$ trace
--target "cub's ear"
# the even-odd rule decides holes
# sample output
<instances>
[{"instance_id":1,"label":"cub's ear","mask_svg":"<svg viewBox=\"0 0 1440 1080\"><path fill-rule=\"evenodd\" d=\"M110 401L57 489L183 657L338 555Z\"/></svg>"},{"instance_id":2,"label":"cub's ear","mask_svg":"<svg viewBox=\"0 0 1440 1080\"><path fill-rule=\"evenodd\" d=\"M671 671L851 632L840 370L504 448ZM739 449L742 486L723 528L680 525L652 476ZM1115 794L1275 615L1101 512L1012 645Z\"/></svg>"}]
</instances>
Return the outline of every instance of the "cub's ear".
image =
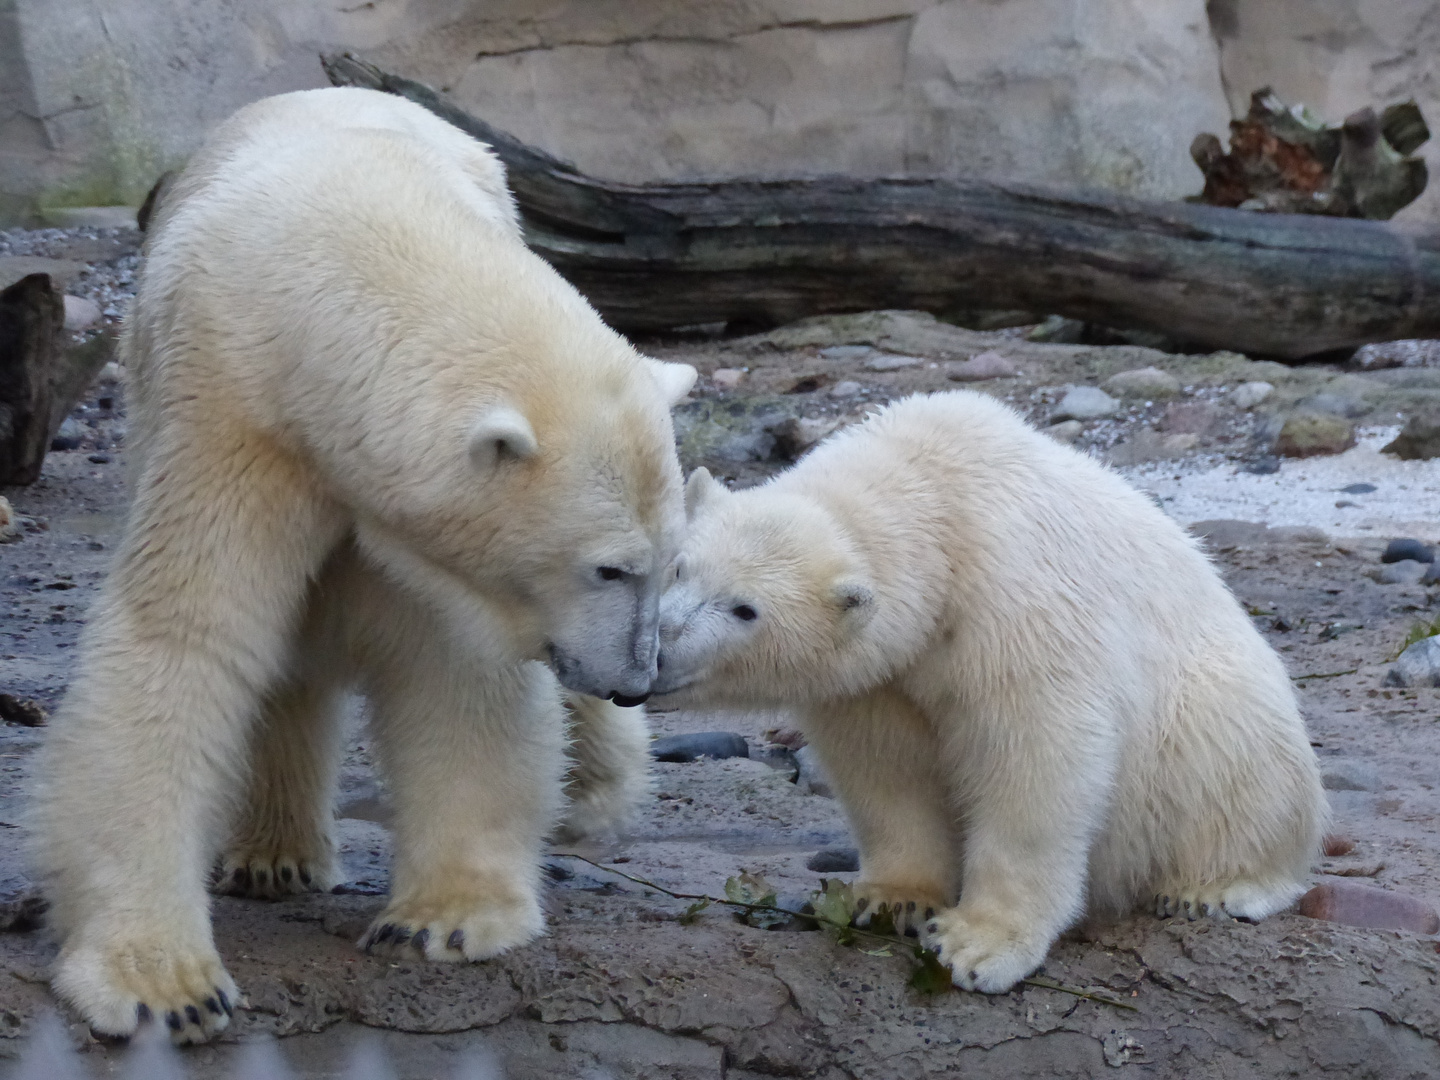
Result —
<instances>
[{"instance_id":1,"label":"cub's ear","mask_svg":"<svg viewBox=\"0 0 1440 1080\"><path fill-rule=\"evenodd\" d=\"M698 377L696 369L689 364L664 362L646 358L645 362L653 376L659 384L662 393L668 405L673 406L682 400L689 392Z\"/></svg>"},{"instance_id":2,"label":"cub's ear","mask_svg":"<svg viewBox=\"0 0 1440 1080\"><path fill-rule=\"evenodd\" d=\"M844 617L855 625L859 625L869 620L874 611L875 606L873 590L869 583L858 577L844 577L837 580L832 587L832 598Z\"/></svg>"},{"instance_id":3,"label":"cub's ear","mask_svg":"<svg viewBox=\"0 0 1440 1080\"><path fill-rule=\"evenodd\" d=\"M532 427L526 418L512 407L500 405L487 409L477 418L470 431L469 454L472 462L479 468L488 469L507 459L522 460L530 458L538 452L538 443Z\"/></svg>"},{"instance_id":4,"label":"cub's ear","mask_svg":"<svg viewBox=\"0 0 1440 1080\"><path fill-rule=\"evenodd\" d=\"M706 468L698 467L690 474L685 487L684 501L687 520L693 519L697 511L708 502L713 500L727 492L721 484L714 480Z\"/></svg>"}]
</instances>

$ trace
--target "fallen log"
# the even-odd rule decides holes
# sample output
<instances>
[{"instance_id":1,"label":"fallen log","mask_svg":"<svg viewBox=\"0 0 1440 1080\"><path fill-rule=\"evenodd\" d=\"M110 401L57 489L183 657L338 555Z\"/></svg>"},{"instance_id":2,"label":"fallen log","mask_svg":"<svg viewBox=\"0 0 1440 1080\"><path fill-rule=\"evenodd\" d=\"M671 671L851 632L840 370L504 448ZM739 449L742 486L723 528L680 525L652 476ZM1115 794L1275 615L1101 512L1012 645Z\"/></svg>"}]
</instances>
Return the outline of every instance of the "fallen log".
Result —
<instances>
[{"instance_id":1,"label":"fallen log","mask_svg":"<svg viewBox=\"0 0 1440 1080\"><path fill-rule=\"evenodd\" d=\"M1059 314L1108 326L1158 331L1195 346L1295 360L1379 341L1440 336L1440 230L1366 220L1255 213L1184 203L1152 203L1096 192L1075 192L1022 184L946 179L805 179L626 184L594 179L468 114L433 89L343 54L321 58L332 83L382 89L417 102L493 147L507 167L531 246L579 289L614 327L631 333L713 322L773 325L812 315L883 308L910 308L942 313L959 309L1018 308Z\"/></svg>"}]
</instances>

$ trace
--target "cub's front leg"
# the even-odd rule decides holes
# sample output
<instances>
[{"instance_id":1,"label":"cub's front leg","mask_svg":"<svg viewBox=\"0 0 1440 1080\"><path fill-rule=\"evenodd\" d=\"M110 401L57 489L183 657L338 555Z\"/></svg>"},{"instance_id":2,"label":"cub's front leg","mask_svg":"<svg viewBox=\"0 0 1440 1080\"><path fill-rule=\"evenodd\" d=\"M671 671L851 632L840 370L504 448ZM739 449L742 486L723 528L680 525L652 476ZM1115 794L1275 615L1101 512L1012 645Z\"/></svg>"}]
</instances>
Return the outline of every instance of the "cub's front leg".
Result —
<instances>
[{"instance_id":1,"label":"cub's front leg","mask_svg":"<svg viewBox=\"0 0 1440 1080\"><path fill-rule=\"evenodd\" d=\"M455 655L438 636L412 635L417 648L370 675L374 732L381 760L393 793L396 817L391 902L360 940L366 950L387 952L418 951L431 960L482 960L528 942L544 930L539 897L539 862L544 840L555 826L562 801L564 713L559 687L549 670L532 661L487 669L476 656Z\"/></svg>"},{"instance_id":2,"label":"cub's front leg","mask_svg":"<svg viewBox=\"0 0 1440 1080\"><path fill-rule=\"evenodd\" d=\"M951 798L940 762L940 746L928 721L908 698L893 690L881 689L857 698L822 703L809 709L803 722L808 740L835 784L860 848L860 878L854 886L857 925L870 925L878 915L889 914L899 932L917 935L920 927L953 901L958 852Z\"/></svg>"},{"instance_id":3,"label":"cub's front leg","mask_svg":"<svg viewBox=\"0 0 1440 1080\"><path fill-rule=\"evenodd\" d=\"M565 787L566 807L555 838L564 844L621 830L649 791L649 732L643 707L622 708L611 702L580 694L565 694L570 748Z\"/></svg>"}]
</instances>

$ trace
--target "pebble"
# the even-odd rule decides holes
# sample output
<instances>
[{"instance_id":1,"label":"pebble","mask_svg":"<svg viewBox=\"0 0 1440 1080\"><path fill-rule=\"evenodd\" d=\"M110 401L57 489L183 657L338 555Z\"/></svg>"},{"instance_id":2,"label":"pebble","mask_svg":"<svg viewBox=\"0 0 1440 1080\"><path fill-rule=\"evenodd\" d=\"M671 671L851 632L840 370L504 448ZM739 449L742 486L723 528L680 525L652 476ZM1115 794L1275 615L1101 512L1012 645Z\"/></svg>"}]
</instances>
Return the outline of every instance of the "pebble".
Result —
<instances>
[{"instance_id":1,"label":"pebble","mask_svg":"<svg viewBox=\"0 0 1440 1080\"><path fill-rule=\"evenodd\" d=\"M943 365L947 379L958 382L979 381L995 378L1013 377L1019 371L1014 364L998 352L990 349L963 361L951 361Z\"/></svg>"},{"instance_id":2,"label":"pebble","mask_svg":"<svg viewBox=\"0 0 1440 1080\"><path fill-rule=\"evenodd\" d=\"M1429 564L1425 573L1421 578L1419 584L1426 585L1430 585L1440 582L1440 560Z\"/></svg>"},{"instance_id":3,"label":"pebble","mask_svg":"<svg viewBox=\"0 0 1440 1080\"><path fill-rule=\"evenodd\" d=\"M73 332L87 329L99 323L103 317L100 305L90 299L66 294L63 298L64 312L64 330Z\"/></svg>"},{"instance_id":4,"label":"pebble","mask_svg":"<svg viewBox=\"0 0 1440 1080\"><path fill-rule=\"evenodd\" d=\"M1067 420L1089 420L1111 416L1118 410L1119 404L1116 400L1099 388L1087 386L1074 386L1069 389L1057 407L1051 414L1049 419L1052 424Z\"/></svg>"},{"instance_id":5,"label":"pebble","mask_svg":"<svg viewBox=\"0 0 1440 1080\"><path fill-rule=\"evenodd\" d=\"M1355 424L1343 417L1326 413L1308 412L1296 412L1285 419L1277 436L1274 449L1276 454L1285 457L1304 457L1337 454L1356 445Z\"/></svg>"},{"instance_id":6,"label":"pebble","mask_svg":"<svg viewBox=\"0 0 1440 1080\"><path fill-rule=\"evenodd\" d=\"M1262 403L1270 397L1274 390L1273 384L1262 381L1250 381L1241 384L1229 393L1229 399L1234 406L1243 409L1250 409Z\"/></svg>"},{"instance_id":7,"label":"pebble","mask_svg":"<svg viewBox=\"0 0 1440 1080\"><path fill-rule=\"evenodd\" d=\"M1434 548L1417 539L1409 538L1399 538L1390 540L1380 560L1385 563L1394 563L1406 560L1411 560L1424 563L1434 562L1435 555Z\"/></svg>"},{"instance_id":8,"label":"pebble","mask_svg":"<svg viewBox=\"0 0 1440 1080\"><path fill-rule=\"evenodd\" d=\"M0 495L0 544L21 538L22 530L16 514L8 500Z\"/></svg>"},{"instance_id":9,"label":"pebble","mask_svg":"<svg viewBox=\"0 0 1440 1080\"><path fill-rule=\"evenodd\" d=\"M1104 390L1117 397L1162 400L1177 396L1181 391L1181 382L1177 377L1152 366L1120 372L1105 380L1102 386Z\"/></svg>"},{"instance_id":10,"label":"pebble","mask_svg":"<svg viewBox=\"0 0 1440 1080\"><path fill-rule=\"evenodd\" d=\"M1400 584L1404 585L1417 584L1422 581L1432 564L1410 559L1404 559L1382 567L1374 572L1374 580L1381 584Z\"/></svg>"},{"instance_id":11,"label":"pebble","mask_svg":"<svg viewBox=\"0 0 1440 1080\"><path fill-rule=\"evenodd\" d=\"M1052 425L1045 429L1045 433L1058 441L1071 446L1077 441L1083 430L1083 424L1077 420L1066 420Z\"/></svg>"},{"instance_id":12,"label":"pebble","mask_svg":"<svg viewBox=\"0 0 1440 1080\"><path fill-rule=\"evenodd\" d=\"M658 761L686 763L705 758L723 759L749 756L748 744L743 735L731 732L701 732L662 737L652 741L650 751L653 758Z\"/></svg>"},{"instance_id":13,"label":"pebble","mask_svg":"<svg viewBox=\"0 0 1440 1080\"><path fill-rule=\"evenodd\" d=\"M1354 840L1341 834L1329 834L1323 838L1323 854L1328 857L1337 857L1349 854L1355 850L1356 844Z\"/></svg>"},{"instance_id":14,"label":"pebble","mask_svg":"<svg viewBox=\"0 0 1440 1080\"><path fill-rule=\"evenodd\" d=\"M861 359L877 352L873 347L866 345L838 345L819 349L819 356L824 359L834 361L845 361Z\"/></svg>"},{"instance_id":15,"label":"pebble","mask_svg":"<svg viewBox=\"0 0 1440 1080\"><path fill-rule=\"evenodd\" d=\"M1085 325L1083 321L1053 315L1048 317L1026 335L1027 340L1038 343L1071 344L1078 344L1084 335Z\"/></svg>"},{"instance_id":16,"label":"pebble","mask_svg":"<svg viewBox=\"0 0 1440 1080\"><path fill-rule=\"evenodd\" d=\"M1440 456L1440 416L1411 415L1399 435L1391 442L1382 448L1382 453L1394 454L1402 460L1427 460Z\"/></svg>"},{"instance_id":17,"label":"pebble","mask_svg":"<svg viewBox=\"0 0 1440 1080\"><path fill-rule=\"evenodd\" d=\"M793 783L798 779L799 767L792 749L782 745L770 745L762 748L753 749L749 755L752 760L757 760L773 769L788 774L787 779Z\"/></svg>"},{"instance_id":18,"label":"pebble","mask_svg":"<svg viewBox=\"0 0 1440 1080\"><path fill-rule=\"evenodd\" d=\"M88 455L87 459L90 463L99 464L106 464L111 463L112 457L108 454L101 452Z\"/></svg>"},{"instance_id":19,"label":"pebble","mask_svg":"<svg viewBox=\"0 0 1440 1080\"><path fill-rule=\"evenodd\" d=\"M743 370L735 368L719 368L711 373L711 382L719 391L730 391L736 389L745 378L746 374Z\"/></svg>"},{"instance_id":20,"label":"pebble","mask_svg":"<svg viewBox=\"0 0 1440 1080\"><path fill-rule=\"evenodd\" d=\"M1440 686L1440 637L1432 636L1421 639L1405 649L1388 672L1383 685L1399 687Z\"/></svg>"},{"instance_id":21,"label":"pebble","mask_svg":"<svg viewBox=\"0 0 1440 1080\"><path fill-rule=\"evenodd\" d=\"M32 699L18 697L8 694L0 694L0 720L28 727L41 727L47 724L47 712L40 703Z\"/></svg>"},{"instance_id":22,"label":"pebble","mask_svg":"<svg viewBox=\"0 0 1440 1080\"><path fill-rule=\"evenodd\" d=\"M874 372L886 372L915 367L925 362L922 358L910 356L886 354L882 354L864 363L864 369Z\"/></svg>"},{"instance_id":23,"label":"pebble","mask_svg":"<svg viewBox=\"0 0 1440 1080\"><path fill-rule=\"evenodd\" d=\"M1268 475L1278 472L1281 467L1281 460L1276 455L1264 455L1247 464L1242 468L1245 472L1258 475Z\"/></svg>"},{"instance_id":24,"label":"pebble","mask_svg":"<svg viewBox=\"0 0 1440 1080\"><path fill-rule=\"evenodd\" d=\"M853 397L859 394L864 389L860 383L852 380L844 380L832 386L829 392L830 397L838 399Z\"/></svg>"},{"instance_id":25,"label":"pebble","mask_svg":"<svg viewBox=\"0 0 1440 1080\"><path fill-rule=\"evenodd\" d=\"M78 448L89 429L73 418L66 418L61 424L51 442L50 447L51 451L68 451Z\"/></svg>"},{"instance_id":26,"label":"pebble","mask_svg":"<svg viewBox=\"0 0 1440 1080\"><path fill-rule=\"evenodd\" d=\"M1363 416L1372 410L1372 406L1359 399L1335 393L1321 392L1297 403L1297 408L1306 411L1333 415L1352 419Z\"/></svg>"},{"instance_id":27,"label":"pebble","mask_svg":"<svg viewBox=\"0 0 1440 1080\"><path fill-rule=\"evenodd\" d=\"M808 870L819 873L839 873L858 872L860 863L858 849L852 848L830 848L819 851L810 857L806 864Z\"/></svg>"},{"instance_id":28,"label":"pebble","mask_svg":"<svg viewBox=\"0 0 1440 1080\"><path fill-rule=\"evenodd\" d=\"M766 429L774 440L774 453L780 460L793 462L841 425L842 421L838 418L816 418L790 417Z\"/></svg>"},{"instance_id":29,"label":"pebble","mask_svg":"<svg viewBox=\"0 0 1440 1080\"><path fill-rule=\"evenodd\" d=\"M1378 490L1376 485L1362 482L1349 485L1339 490L1346 494L1368 494Z\"/></svg>"},{"instance_id":30,"label":"pebble","mask_svg":"<svg viewBox=\"0 0 1440 1080\"><path fill-rule=\"evenodd\" d=\"M799 770L796 783L801 792L834 798L834 791L829 779L818 759L813 747L807 745L796 751L795 756Z\"/></svg>"},{"instance_id":31,"label":"pebble","mask_svg":"<svg viewBox=\"0 0 1440 1080\"><path fill-rule=\"evenodd\" d=\"M1403 930L1429 935L1440 932L1440 916L1431 905L1411 896L1352 881L1334 881L1317 886L1302 896L1299 902L1299 914L1310 918L1367 928Z\"/></svg>"},{"instance_id":32,"label":"pebble","mask_svg":"<svg viewBox=\"0 0 1440 1080\"><path fill-rule=\"evenodd\" d=\"M1333 758L1326 760L1322 758L1321 767L1322 786L1325 790L1336 791L1362 791L1377 792L1381 790L1381 783L1379 771L1373 764L1362 760L1350 758Z\"/></svg>"}]
</instances>

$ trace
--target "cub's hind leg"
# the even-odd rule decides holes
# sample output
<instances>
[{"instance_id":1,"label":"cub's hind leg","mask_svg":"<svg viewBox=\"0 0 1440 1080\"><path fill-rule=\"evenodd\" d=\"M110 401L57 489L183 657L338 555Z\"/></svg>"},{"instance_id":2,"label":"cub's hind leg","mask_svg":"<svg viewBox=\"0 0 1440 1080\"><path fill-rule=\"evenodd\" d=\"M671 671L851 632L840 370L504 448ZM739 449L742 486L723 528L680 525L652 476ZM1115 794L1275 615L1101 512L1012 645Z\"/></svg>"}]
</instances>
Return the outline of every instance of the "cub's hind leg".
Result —
<instances>
[{"instance_id":1,"label":"cub's hind leg","mask_svg":"<svg viewBox=\"0 0 1440 1080\"><path fill-rule=\"evenodd\" d=\"M572 842L586 837L615 832L623 827L649 791L649 732L643 707L623 708L611 702L584 695L569 693L565 694L570 742L569 765L565 786L567 806L555 838L562 842Z\"/></svg>"}]
</instances>

